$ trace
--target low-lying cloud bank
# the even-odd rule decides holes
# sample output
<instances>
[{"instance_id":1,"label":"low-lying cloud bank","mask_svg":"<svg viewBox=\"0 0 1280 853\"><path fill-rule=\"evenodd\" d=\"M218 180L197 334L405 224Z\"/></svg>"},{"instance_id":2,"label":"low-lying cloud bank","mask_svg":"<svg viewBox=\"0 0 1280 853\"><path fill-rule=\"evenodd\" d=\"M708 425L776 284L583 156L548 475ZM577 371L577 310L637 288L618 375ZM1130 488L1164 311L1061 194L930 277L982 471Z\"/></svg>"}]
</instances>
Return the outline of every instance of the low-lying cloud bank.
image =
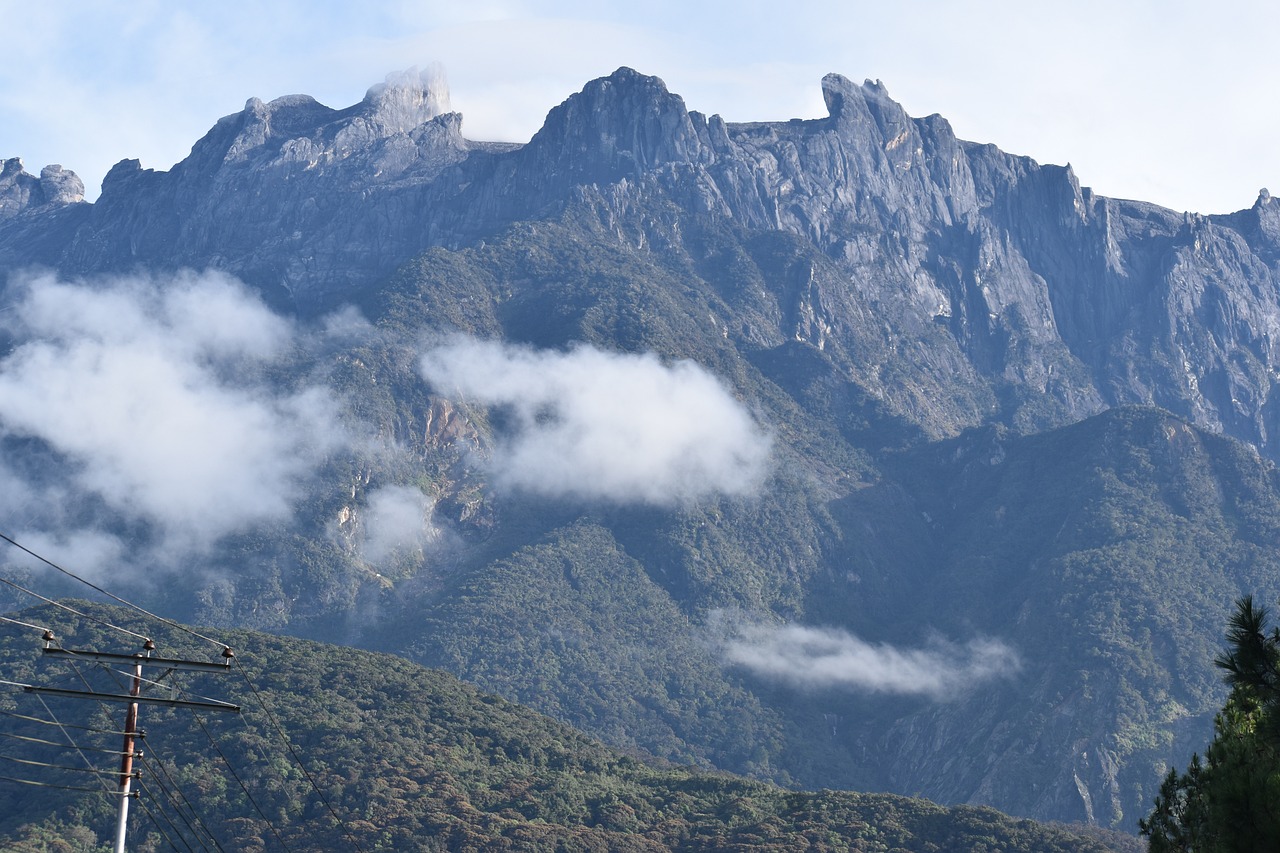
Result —
<instances>
[{"instance_id":1,"label":"low-lying cloud bank","mask_svg":"<svg viewBox=\"0 0 1280 853\"><path fill-rule=\"evenodd\" d=\"M1 318L13 348L0 362L0 441L42 441L69 474L68 482L39 482L36 472L5 469L6 488L31 500L53 497L94 499L128 522L150 524L167 546L204 548L219 537L254 524L287 519L305 483L328 453L346 440L332 395L324 387L275 388L264 372L292 346L297 331L234 280L219 274L187 274L164 280L120 278L90 284L63 282L49 275L10 285L11 307ZM48 530L55 522L46 511L29 510Z\"/></svg>"},{"instance_id":2,"label":"low-lying cloud bank","mask_svg":"<svg viewBox=\"0 0 1280 853\"><path fill-rule=\"evenodd\" d=\"M441 393L504 409L513 415L513 429L499 440L490 464L495 481L503 486L544 495L668 505L690 502L713 494L740 496L755 494L769 472L770 440L745 409L714 376L688 360L666 366L655 356L608 353L585 345L568 352L534 350L497 343L459 338L427 352L420 361L422 375Z\"/></svg>"},{"instance_id":3,"label":"low-lying cloud bank","mask_svg":"<svg viewBox=\"0 0 1280 853\"><path fill-rule=\"evenodd\" d=\"M843 630L792 625L769 625L718 613L713 617L711 629L719 636L717 643L724 662L743 668L760 677L802 688L845 688L880 694L915 695L942 700L963 694L983 683L1013 675L1021 668L1018 654L1004 642L979 638L960 645L937 640L923 648L904 649L881 643L869 643Z\"/></svg>"}]
</instances>

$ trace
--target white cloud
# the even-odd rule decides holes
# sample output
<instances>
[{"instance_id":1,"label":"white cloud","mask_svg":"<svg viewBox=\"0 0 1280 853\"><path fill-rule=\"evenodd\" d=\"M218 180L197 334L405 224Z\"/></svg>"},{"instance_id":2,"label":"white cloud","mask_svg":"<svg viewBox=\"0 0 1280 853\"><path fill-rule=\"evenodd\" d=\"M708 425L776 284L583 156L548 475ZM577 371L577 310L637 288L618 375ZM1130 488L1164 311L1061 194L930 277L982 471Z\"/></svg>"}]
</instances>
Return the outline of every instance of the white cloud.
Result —
<instances>
[{"instance_id":1,"label":"white cloud","mask_svg":"<svg viewBox=\"0 0 1280 853\"><path fill-rule=\"evenodd\" d=\"M361 552L365 559L373 563L381 563L399 551L423 548L438 538L439 533L432 522L435 501L416 488L405 486L385 486L369 493L365 512Z\"/></svg>"},{"instance_id":2,"label":"white cloud","mask_svg":"<svg viewBox=\"0 0 1280 853\"><path fill-rule=\"evenodd\" d=\"M510 434L499 437L491 464L496 481L508 487L546 495L667 505L691 501L710 494L749 495L758 490L769 468L770 441L744 408L712 375L690 361L664 365L656 356L614 354L583 346L569 352L540 351L460 338L425 354L420 362L423 375L439 392L510 410L514 423Z\"/></svg>"},{"instance_id":3,"label":"white cloud","mask_svg":"<svg viewBox=\"0 0 1280 853\"><path fill-rule=\"evenodd\" d=\"M329 392L317 387L283 391L271 387L261 373L292 344L294 330L228 276L185 274L166 281L123 278L91 284L62 282L46 275L10 287L16 303L4 317L16 345L0 362L0 437L40 439L72 473L64 487L97 499L127 521L153 524L170 546L201 548L222 536L263 522L287 519L306 479L343 437Z\"/></svg>"},{"instance_id":4,"label":"white cloud","mask_svg":"<svg viewBox=\"0 0 1280 853\"><path fill-rule=\"evenodd\" d=\"M105 580L108 568L122 565L129 556L129 549L120 538L99 530L25 531L18 541L31 552L42 555L56 555L55 563L91 580ZM17 549L9 548L4 555L5 559L13 564L40 571L48 571L42 561Z\"/></svg>"},{"instance_id":5,"label":"white cloud","mask_svg":"<svg viewBox=\"0 0 1280 853\"><path fill-rule=\"evenodd\" d=\"M923 648L905 649L882 643L870 643L843 630L792 625L771 625L749 620L733 620L722 612L714 614L709 626L720 636L718 643L724 661L744 668L760 677L803 688L846 688L874 693L924 696L939 700L955 697L982 683L1016 673L1021 664L1014 649L997 640L976 639L962 645L936 641Z\"/></svg>"}]
</instances>

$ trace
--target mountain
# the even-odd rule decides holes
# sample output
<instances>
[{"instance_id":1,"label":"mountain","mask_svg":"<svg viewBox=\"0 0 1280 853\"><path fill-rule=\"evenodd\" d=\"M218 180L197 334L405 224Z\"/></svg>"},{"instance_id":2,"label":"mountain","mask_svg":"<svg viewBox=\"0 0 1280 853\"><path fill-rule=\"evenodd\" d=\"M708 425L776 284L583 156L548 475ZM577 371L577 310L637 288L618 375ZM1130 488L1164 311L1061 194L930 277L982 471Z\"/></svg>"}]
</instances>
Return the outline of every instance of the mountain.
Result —
<instances>
[{"instance_id":1,"label":"mountain","mask_svg":"<svg viewBox=\"0 0 1280 853\"><path fill-rule=\"evenodd\" d=\"M472 142L420 78L396 77L342 111L293 95L224 118L168 173L121 162L89 205L71 172L50 166L37 179L9 160L0 181L0 259L12 308L0 333L0 401L1 452L8 489L0 506L30 540L75 557L154 606L200 623L261 628L388 651L453 673L626 748L795 786L921 793L942 802L993 805L1015 814L1130 828L1149 807L1164 770L1207 739L1224 694L1211 665L1229 603L1244 590L1274 599L1280 494L1271 439L1278 205L1265 191L1251 210L1205 217L1094 195L1071 171L956 139L942 117L910 118L880 84L825 77L826 119L737 125L689 111L659 80L624 68L569 97L525 146ZM65 594L75 587L15 558L8 574ZM270 316L224 280L234 274L279 313Z\"/></svg>"},{"instance_id":2,"label":"mountain","mask_svg":"<svg viewBox=\"0 0 1280 853\"><path fill-rule=\"evenodd\" d=\"M146 732L138 803L132 809L130 850L175 849L178 843L238 850L546 850L782 850L904 850L1095 851L1126 849L1061 828L1014 820L987 808L942 808L930 802L886 795L827 792L796 793L729 775L657 766L606 748L562 724L395 657L241 631L218 633L236 648L231 675L179 676L178 696L207 691L242 703L240 718L152 705L142 706ZM9 802L0 829L6 850L97 849L99 831L116 826L112 797L18 786L0 781ZM185 628L135 620L129 610L73 603L82 617L51 606L20 613L21 620L51 627L66 648L126 650L137 641L107 628L111 625L148 633L165 655L216 661L219 651L184 634ZM55 749L41 720L87 720L110 729L109 715L87 703L10 692L3 700L8 718L5 757L47 763ZM0 668L39 684L59 682L70 664L40 659L40 632L9 624L0 643ZM84 775L23 765L14 771L23 778L83 788ZM77 728L72 739L86 749L116 747L115 741ZM149 686L143 695L175 696L175 692Z\"/></svg>"},{"instance_id":3,"label":"mountain","mask_svg":"<svg viewBox=\"0 0 1280 853\"><path fill-rule=\"evenodd\" d=\"M1081 186L1073 171L958 140L942 117L910 118L879 83L854 84L834 74L821 81L830 116L810 121L732 124L692 112L657 79L621 68L553 109L543 129L525 146L473 143L462 137L460 115L438 112L441 99L410 75L373 89L362 103L340 111L301 96L249 102L243 112L224 118L170 172L154 172L126 159L109 172L97 204L78 202L74 178L57 171L35 180L9 161L0 188L8 214L0 228L0 265L9 270L37 263L71 273L215 266L235 273L282 304L310 313L353 299L425 249L471 246L519 222L553 218L580 207L616 239L715 263L724 247L708 242L707 229L774 235L788 246L765 294L735 293L767 314L731 335L763 349L796 339L827 350L847 380L937 436L992 420L1032 428L1073 420L1117 404L1157 405L1272 452L1276 267L1280 252L1280 204L1264 191L1252 208L1220 217L1177 213L1148 204L1100 197Z\"/></svg>"}]
</instances>

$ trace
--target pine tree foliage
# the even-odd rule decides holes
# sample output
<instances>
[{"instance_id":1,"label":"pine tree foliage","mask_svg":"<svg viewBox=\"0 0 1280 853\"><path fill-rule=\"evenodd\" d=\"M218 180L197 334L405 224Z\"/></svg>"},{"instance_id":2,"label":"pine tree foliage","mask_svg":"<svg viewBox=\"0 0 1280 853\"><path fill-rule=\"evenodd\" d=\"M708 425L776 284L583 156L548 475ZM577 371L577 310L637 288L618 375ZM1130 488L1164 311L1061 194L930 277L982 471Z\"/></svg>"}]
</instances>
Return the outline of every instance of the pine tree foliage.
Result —
<instances>
[{"instance_id":1,"label":"pine tree foliage","mask_svg":"<svg viewBox=\"0 0 1280 853\"><path fill-rule=\"evenodd\" d=\"M1268 628L1269 612L1248 596L1239 599L1226 636L1228 647L1214 662L1226 672L1225 680L1232 688L1231 696L1215 720L1215 737L1207 749L1204 761L1194 755L1185 774L1171 768L1157 796L1153 813L1140 823L1141 832L1149 837L1151 853L1236 853L1240 851L1274 851L1280 848L1280 629Z\"/></svg>"}]
</instances>

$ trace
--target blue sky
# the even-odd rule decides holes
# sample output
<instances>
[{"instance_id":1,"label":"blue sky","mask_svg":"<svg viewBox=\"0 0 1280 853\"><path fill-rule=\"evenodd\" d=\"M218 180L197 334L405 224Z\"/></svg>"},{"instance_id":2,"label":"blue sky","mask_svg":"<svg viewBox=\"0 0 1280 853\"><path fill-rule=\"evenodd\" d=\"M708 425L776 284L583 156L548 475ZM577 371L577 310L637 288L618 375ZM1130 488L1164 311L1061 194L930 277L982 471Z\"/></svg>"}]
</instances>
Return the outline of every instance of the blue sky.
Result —
<instances>
[{"instance_id":1,"label":"blue sky","mask_svg":"<svg viewBox=\"0 0 1280 853\"><path fill-rule=\"evenodd\" d=\"M797 3L785 13L779 3L662 1L611 5L563 0L443 2L228 2L203 4L148 0L50 3L0 0L5 26L0 55L0 158L21 157L30 172L55 162L82 175L92 198L106 170L121 158L136 157L148 168L169 169L220 116L240 110L247 98L306 93L335 108L356 102L389 72L440 63L449 77L453 108L464 115L463 133L472 139L528 140L549 109L587 82L624 64L660 77L693 108L737 122L823 115L819 81L826 72L882 80L912 116L942 113L960 136L1053 163L1072 162L1082 182L1107 195L1147 199L1182 211L1225 212L1250 206L1263 185L1280 193L1280 112L1275 105L1280 73L1271 47L1280 28L1280 7L1263 2L1078 2L1072 4L1009 0Z\"/></svg>"}]
</instances>

